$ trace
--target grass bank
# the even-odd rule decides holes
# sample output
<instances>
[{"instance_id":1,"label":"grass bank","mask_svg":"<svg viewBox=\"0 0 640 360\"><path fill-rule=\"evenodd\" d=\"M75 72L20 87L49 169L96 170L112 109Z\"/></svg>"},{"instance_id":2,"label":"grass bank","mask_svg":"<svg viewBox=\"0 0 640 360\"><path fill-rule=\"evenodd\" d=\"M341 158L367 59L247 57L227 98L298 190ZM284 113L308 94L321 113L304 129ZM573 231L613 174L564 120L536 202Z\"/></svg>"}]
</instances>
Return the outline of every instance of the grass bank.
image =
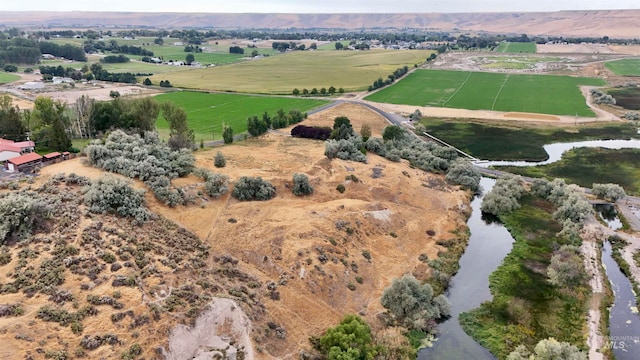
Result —
<instances>
[{"instance_id":1,"label":"grass bank","mask_svg":"<svg viewBox=\"0 0 640 360\"><path fill-rule=\"evenodd\" d=\"M463 120L439 119L426 118L421 121L429 133L450 144L481 159L494 160L517 160L540 161L546 160L548 156L542 146L551 143L606 139L627 139L637 136L636 128L628 124L619 123L595 124L573 127L534 126L522 124L510 124Z\"/></svg>"},{"instance_id":2,"label":"grass bank","mask_svg":"<svg viewBox=\"0 0 640 360\"><path fill-rule=\"evenodd\" d=\"M640 157L640 149L622 149L618 150L598 148L576 148L565 153L560 161L551 164L533 167L498 167L502 170L516 174L533 177L544 177L549 179L558 178L563 178L569 183L574 183L586 187L591 187L593 183L616 183L623 187L628 194L635 195L640 195L640 165L637 161Z\"/></svg>"},{"instance_id":3,"label":"grass bank","mask_svg":"<svg viewBox=\"0 0 640 360\"><path fill-rule=\"evenodd\" d=\"M551 203L526 195L521 200L522 207L501 219L514 238L513 248L490 278L490 288L494 299L484 303L477 309L461 314L460 321L464 330L477 341L488 349L500 359L504 358L519 345L527 345L530 349L540 340L551 337L561 341L568 342L584 349L584 325L586 321L588 301L590 290L587 284L582 284L572 289L560 289L547 282L546 270L554 250L567 242L563 239L554 236L562 228L552 217L553 207Z\"/></svg>"}]
</instances>

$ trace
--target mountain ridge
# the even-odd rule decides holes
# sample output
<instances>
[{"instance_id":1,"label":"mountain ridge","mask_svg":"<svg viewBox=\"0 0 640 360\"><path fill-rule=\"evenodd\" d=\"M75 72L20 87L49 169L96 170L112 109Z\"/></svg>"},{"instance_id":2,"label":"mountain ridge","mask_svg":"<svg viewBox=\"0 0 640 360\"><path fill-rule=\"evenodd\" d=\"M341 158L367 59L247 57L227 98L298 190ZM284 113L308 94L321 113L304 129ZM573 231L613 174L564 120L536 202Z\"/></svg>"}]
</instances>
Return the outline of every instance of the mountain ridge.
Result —
<instances>
[{"instance_id":1,"label":"mountain ridge","mask_svg":"<svg viewBox=\"0 0 640 360\"><path fill-rule=\"evenodd\" d=\"M0 11L0 25L38 28L57 27L146 27L169 28L276 29L334 29L339 30L376 29L416 29L438 31L464 31L536 35L551 36L633 38L640 34L640 25L637 21L640 16L640 10L566 10L554 12L502 12L468 13L310 13L303 14L285 13L188 13L154 12L92 12L82 11L60 12L16 12Z\"/></svg>"}]
</instances>

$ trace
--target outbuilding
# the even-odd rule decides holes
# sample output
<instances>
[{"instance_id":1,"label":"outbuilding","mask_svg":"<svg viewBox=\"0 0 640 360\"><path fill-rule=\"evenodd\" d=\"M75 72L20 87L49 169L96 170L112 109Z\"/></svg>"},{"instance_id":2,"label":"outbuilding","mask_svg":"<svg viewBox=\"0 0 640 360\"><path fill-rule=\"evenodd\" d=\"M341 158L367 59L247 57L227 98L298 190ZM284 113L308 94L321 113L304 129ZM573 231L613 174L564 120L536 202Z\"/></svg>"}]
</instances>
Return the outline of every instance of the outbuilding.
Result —
<instances>
[{"instance_id":1,"label":"outbuilding","mask_svg":"<svg viewBox=\"0 0 640 360\"><path fill-rule=\"evenodd\" d=\"M42 157L36 153L29 153L7 160L6 165L7 171L10 172L20 171L27 172L32 170L38 165L42 163Z\"/></svg>"}]
</instances>

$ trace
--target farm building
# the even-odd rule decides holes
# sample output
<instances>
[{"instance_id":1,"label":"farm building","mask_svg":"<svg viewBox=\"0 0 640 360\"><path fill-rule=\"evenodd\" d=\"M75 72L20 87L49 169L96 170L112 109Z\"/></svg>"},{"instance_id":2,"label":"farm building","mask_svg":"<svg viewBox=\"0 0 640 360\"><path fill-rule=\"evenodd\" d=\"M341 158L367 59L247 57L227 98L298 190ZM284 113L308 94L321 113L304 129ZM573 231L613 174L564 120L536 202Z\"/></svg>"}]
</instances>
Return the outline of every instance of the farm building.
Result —
<instances>
[{"instance_id":1,"label":"farm building","mask_svg":"<svg viewBox=\"0 0 640 360\"><path fill-rule=\"evenodd\" d=\"M59 152L51 152L53 153L46 154L44 155L42 160L43 162L48 164L51 163L55 163L61 161L63 155Z\"/></svg>"},{"instance_id":2,"label":"farm building","mask_svg":"<svg viewBox=\"0 0 640 360\"><path fill-rule=\"evenodd\" d=\"M29 171L42 162L42 157L36 153L28 153L8 160L5 165L8 172L21 171Z\"/></svg>"},{"instance_id":3,"label":"farm building","mask_svg":"<svg viewBox=\"0 0 640 360\"><path fill-rule=\"evenodd\" d=\"M31 141L14 142L14 141L0 138L0 162L8 160L19 156L26 153L33 152L35 149L35 142Z\"/></svg>"}]
</instances>

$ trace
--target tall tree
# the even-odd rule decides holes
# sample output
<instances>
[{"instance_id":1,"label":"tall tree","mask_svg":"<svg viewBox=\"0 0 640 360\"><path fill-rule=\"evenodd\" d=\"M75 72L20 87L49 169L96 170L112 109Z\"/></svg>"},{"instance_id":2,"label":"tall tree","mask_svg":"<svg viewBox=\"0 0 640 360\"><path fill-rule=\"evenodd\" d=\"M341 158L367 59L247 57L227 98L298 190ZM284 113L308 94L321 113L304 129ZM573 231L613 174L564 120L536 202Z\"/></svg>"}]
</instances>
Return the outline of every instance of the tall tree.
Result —
<instances>
[{"instance_id":1,"label":"tall tree","mask_svg":"<svg viewBox=\"0 0 640 360\"><path fill-rule=\"evenodd\" d=\"M190 149L194 147L195 137L192 130L188 128L187 117L187 113L173 102L169 101L162 103L161 107L163 116L169 124L170 130L170 138L168 144L173 150L177 150L181 148L186 148Z\"/></svg>"},{"instance_id":2,"label":"tall tree","mask_svg":"<svg viewBox=\"0 0 640 360\"><path fill-rule=\"evenodd\" d=\"M66 103L59 101L55 101L50 98L42 97L37 97L34 103L34 109L31 118L31 130L34 135L34 139L39 146L45 148L58 151L68 151L71 147L71 142L66 130L69 126L70 120L66 113Z\"/></svg>"},{"instance_id":3,"label":"tall tree","mask_svg":"<svg viewBox=\"0 0 640 360\"><path fill-rule=\"evenodd\" d=\"M12 98L6 95L0 98L0 137L11 140L18 141L23 141L26 137L26 130L21 121L21 116L19 106L13 106Z\"/></svg>"}]
</instances>

